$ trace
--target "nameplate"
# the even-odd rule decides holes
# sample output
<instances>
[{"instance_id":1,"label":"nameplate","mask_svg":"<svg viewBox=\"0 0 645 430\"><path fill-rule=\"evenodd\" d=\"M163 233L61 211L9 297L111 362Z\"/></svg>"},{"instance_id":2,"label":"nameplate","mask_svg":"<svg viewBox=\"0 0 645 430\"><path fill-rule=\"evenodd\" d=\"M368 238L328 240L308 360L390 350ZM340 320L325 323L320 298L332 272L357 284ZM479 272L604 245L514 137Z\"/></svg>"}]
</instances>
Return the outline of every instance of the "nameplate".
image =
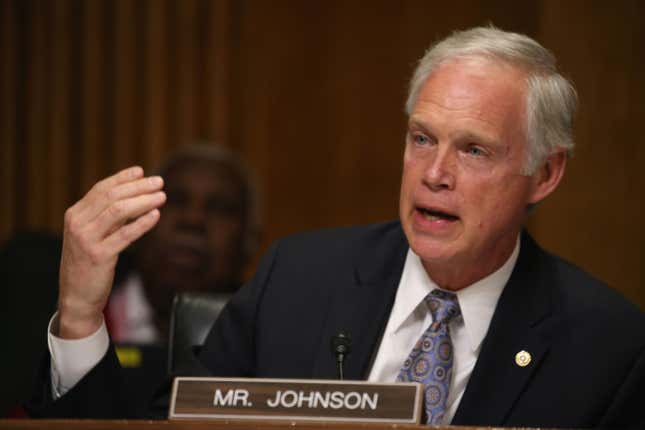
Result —
<instances>
[{"instance_id":1,"label":"nameplate","mask_svg":"<svg viewBox=\"0 0 645 430\"><path fill-rule=\"evenodd\" d=\"M174 380L168 419L242 419L265 420L357 422L372 422L418 424L421 418L422 389L420 384L410 383L383 384L358 381L226 378L195 377L178 377Z\"/></svg>"}]
</instances>

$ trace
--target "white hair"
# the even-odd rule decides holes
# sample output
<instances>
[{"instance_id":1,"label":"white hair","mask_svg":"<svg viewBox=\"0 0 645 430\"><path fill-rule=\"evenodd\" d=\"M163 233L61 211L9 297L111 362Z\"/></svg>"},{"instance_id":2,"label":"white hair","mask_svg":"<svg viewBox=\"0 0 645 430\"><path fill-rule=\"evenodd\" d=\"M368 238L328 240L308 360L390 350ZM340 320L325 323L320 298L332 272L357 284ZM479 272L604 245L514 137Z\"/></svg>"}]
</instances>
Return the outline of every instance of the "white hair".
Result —
<instances>
[{"instance_id":1,"label":"white hair","mask_svg":"<svg viewBox=\"0 0 645 430\"><path fill-rule=\"evenodd\" d=\"M557 150L564 150L570 157L573 153L574 143L572 134L574 117L577 105L577 96L573 85L557 71L556 60L552 53L528 36L500 30L494 27L478 27L464 31L459 31L431 46L419 62L410 82L409 93L406 103L406 113L410 115L423 85L432 72L440 65L454 59L468 57L482 57L507 63L513 66L521 68L527 72L526 84L527 90L525 131L528 145L522 174L531 175L546 159L552 153Z\"/></svg>"}]
</instances>

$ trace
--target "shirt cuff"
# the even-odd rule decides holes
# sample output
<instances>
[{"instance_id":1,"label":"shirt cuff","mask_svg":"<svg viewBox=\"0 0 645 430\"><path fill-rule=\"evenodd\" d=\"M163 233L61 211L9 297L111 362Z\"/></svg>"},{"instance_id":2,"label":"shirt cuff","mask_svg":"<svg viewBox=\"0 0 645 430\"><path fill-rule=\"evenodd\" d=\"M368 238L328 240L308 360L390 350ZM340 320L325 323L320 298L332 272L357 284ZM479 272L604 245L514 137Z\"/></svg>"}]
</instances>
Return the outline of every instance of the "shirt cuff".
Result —
<instances>
[{"instance_id":1,"label":"shirt cuff","mask_svg":"<svg viewBox=\"0 0 645 430\"><path fill-rule=\"evenodd\" d=\"M71 340L59 338L53 334L52 327L56 327L58 323L58 311L50 319L48 327L48 346L51 357L51 369L52 395L54 399L58 399L76 385L92 368L98 364L105 355L109 346L109 337L104 319L100 328L94 333L84 338Z\"/></svg>"}]
</instances>

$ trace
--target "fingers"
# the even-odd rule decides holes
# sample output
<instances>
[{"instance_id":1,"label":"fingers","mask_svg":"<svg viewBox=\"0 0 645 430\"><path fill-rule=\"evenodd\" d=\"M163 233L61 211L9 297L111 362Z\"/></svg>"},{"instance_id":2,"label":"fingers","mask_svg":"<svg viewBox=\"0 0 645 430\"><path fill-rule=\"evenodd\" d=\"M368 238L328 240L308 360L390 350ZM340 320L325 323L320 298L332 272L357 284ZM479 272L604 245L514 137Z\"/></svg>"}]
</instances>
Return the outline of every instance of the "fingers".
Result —
<instances>
[{"instance_id":1,"label":"fingers","mask_svg":"<svg viewBox=\"0 0 645 430\"><path fill-rule=\"evenodd\" d=\"M144 234L156 225L160 217L160 212L156 208L149 211L132 222L122 226L110 234L104 241L104 247L112 253L119 253L132 243L140 238Z\"/></svg>"},{"instance_id":2,"label":"fingers","mask_svg":"<svg viewBox=\"0 0 645 430\"><path fill-rule=\"evenodd\" d=\"M144 178L143 168L133 167L122 171L98 183L77 203L66 211L65 218L64 236L60 270L59 307L60 334L72 338L80 337L92 333L90 329L101 319L101 315L110 294L118 254L131 243L139 238L159 221L160 214L158 209L166 200L165 192L160 191L163 186L163 180L159 177Z\"/></svg>"},{"instance_id":3,"label":"fingers","mask_svg":"<svg viewBox=\"0 0 645 430\"><path fill-rule=\"evenodd\" d=\"M140 168L136 167L121 172L96 184L72 209L79 223L85 223L90 222L108 207L118 201L139 195L159 191L163 186L163 180L160 176L146 177L142 177L143 172Z\"/></svg>"},{"instance_id":4,"label":"fingers","mask_svg":"<svg viewBox=\"0 0 645 430\"><path fill-rule=\"evenodd\" d=\"M139 217L161 206L166 200L165 192L159 191L152 193L144 194L124 199L114 201L103 210L94 220L87 224L87 236L97 241L101 241L127 223L133 222Z\"/></svg>"},{"instance_id":5,"label":"fingers","mask_svg":"<svg viewBox=\"0 0 645 430\"><path fill-rule=\"evenodd\" d=\"M86 197L90 196L94 194L99 194L126 182L130 182L143 177L143 169L139 166L134 166L122 170L115 174L98 182L91 188L83 199L76 204L80 203L79 207L84 205L82 203L88 204Z\"/></svg>"},{"instance_id":6,"label":"fingers","mask_svg":"<svg viewBox=\"0 0 645 430\"><path fill-rule=\"evenodd\" d=\"M124 169L115 174L96 183L93 189L100 190L113 188L115 186L143 177L143 169L139 166L135 166Z\"/></svg>"},{"instance_id":7,"label":"fingers","mask_svg":"<svg viewBox=\"0 0 645 430\"><path fill-rule=\"evenodd\" d=\"M121 184L116 186L108 191L107 193L112 200L118 200L136 196L141 194L154 192L160 190L164 184L163 179L159 176L152 176Z\"/></svg>"},{"instance_id":8,"label":"fingers","mask_svg":"<svg viewBox=\"0 0 645 430\"><path fill-rule=\"evenodd\" d=\"M166 198L165 193L159 191L163 185L163 180L159 177L142 177L144 171L139 167L133 167L122 171L96 184L86 195L83 199L66 211L65 216L65 235L71 245L76 244L82 249L90 249L89 255L98 255L109 256L102 247L103 240L124 225L162 205Z\"/></svg>"}]
</instances>

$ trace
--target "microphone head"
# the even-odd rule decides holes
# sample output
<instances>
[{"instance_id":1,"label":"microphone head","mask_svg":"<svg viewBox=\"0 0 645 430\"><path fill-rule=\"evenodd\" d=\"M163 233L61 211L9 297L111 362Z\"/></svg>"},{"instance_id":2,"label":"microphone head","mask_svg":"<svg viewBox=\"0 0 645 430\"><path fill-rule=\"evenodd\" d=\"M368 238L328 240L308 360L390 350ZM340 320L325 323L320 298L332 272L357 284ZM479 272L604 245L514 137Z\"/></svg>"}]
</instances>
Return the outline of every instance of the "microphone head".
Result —
<instances>
[{"instance_id":1,"label":"microphone head","mask_svg":"<svg viewBox=\"0 0 645 430\"><path fill-rule=\"evenodd\" d=\"M349 354L351 350L351 338L349 334L344 332L340 332L331 338L331 350L334 355L342 354L345 355Z\"/></svg>"}]
</instances>

